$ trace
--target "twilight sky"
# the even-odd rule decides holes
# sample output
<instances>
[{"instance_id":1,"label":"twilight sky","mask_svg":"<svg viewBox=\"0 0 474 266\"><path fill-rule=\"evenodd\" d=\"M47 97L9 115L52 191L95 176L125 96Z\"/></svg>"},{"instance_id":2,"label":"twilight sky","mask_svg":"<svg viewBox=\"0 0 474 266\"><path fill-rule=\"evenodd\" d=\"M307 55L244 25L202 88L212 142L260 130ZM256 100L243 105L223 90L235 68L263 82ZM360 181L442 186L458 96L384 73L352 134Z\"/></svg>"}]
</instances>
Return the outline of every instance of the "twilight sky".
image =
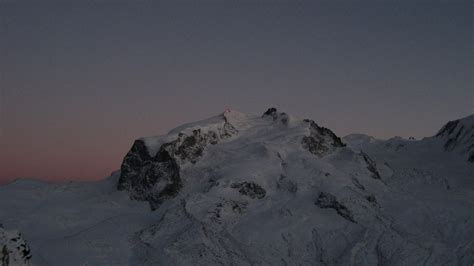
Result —
<instances>
[{"instance_id":1,"label":"twilight sky","mask_svg":"<svg viewBox=\"0 0 474 266\"><path fill-rule=\"evenodd\" d=\"M135 138L164 133L178 125L218 114L228 107L244 112L260 114L271 106L300 117L313 119L341 136L356 132L386 138L396 136L432 136L445 122L474 113L474 66L473 23L474 5L469 1L332 1L246 1L188 1L152 3L145 1L116 2L108 1L87 1L83 5L68 1L45 4L40 1L6 1L0 1L0 183L19 177L33 177L48 180L87 180L103 178L116 169Z\"/></svg>"}]
</instances>

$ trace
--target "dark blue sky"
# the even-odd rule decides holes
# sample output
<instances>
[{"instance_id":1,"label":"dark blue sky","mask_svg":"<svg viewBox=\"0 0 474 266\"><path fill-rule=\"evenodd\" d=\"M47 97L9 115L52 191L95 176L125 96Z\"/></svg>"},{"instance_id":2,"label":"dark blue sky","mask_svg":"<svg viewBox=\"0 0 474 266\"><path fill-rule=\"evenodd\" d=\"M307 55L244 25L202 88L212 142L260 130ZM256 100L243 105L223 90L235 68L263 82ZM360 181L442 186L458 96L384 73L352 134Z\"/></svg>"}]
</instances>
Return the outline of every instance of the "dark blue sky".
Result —
<instances>
[{"instance_id":1,"label":"dark blue sky","mask_svg":"<svg viewBox=\"0 0 474 266\"><path fill-rule=\"evenodd\" d=\"M182 123L215 115L229 106L242 112L261 113L269 106L275 106L293 115L311 118L342 136L356 131L384 138L395 136L430 136L447 121L474 113L473 62L473 4L469 1L334 1L258 1L179 1L179 5L162 2L135 1L116 3L109 1L90 1L81 5L70 1L45 4L38 1L16 3L9 1L0 2L1 98L0 181L18 177L38 177L48 179L98 179L118 168L133 139L141 136L161 134Z\"/></svg>"}]
</instances>

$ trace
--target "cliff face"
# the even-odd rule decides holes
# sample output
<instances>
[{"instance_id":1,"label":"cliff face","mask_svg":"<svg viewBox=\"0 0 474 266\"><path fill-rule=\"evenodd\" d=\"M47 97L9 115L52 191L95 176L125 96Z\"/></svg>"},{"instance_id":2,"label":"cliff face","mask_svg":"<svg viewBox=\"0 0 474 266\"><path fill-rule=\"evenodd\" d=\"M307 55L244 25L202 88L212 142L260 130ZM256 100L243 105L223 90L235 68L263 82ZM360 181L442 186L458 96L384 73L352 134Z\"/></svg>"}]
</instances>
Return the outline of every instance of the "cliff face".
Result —
<instances>
[{"instance_id":1,"label":"cliff face","mask_svg":"<svg viewBox=\"0 0 474 266\"><path fill-rule=\"evenodd\" d=\"M177 134L171 134L171 140L160 145L156 154L152 156L146 144L145 140L141 139L136 140L131 149L124 158L121 168L121 173L118 185L119 190L128 190L132 199L148 201L152 209L156 209L165 199L174 197L179 192L183 185L182 179L180 175L180 167L185 164L195 164L202 155L207 146L216 145L222 141L237 135L238 132L233 125L229 123L226 116L222 115L217 121L214 121L209 125L194 128L186 132L187 127Z\"/></svg>"}]
</instances>

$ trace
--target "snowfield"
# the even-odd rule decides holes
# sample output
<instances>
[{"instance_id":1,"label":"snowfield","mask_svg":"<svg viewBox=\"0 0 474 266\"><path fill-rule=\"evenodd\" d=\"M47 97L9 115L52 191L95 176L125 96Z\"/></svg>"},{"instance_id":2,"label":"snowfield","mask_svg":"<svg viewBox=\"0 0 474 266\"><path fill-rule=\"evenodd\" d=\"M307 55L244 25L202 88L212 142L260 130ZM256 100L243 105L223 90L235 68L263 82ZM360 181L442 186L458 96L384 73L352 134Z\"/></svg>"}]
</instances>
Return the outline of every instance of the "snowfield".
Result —
<instances>
[{"instance_id":1,"label":"snowfield","mask_svg":"<svg viewBox=\"0 0 474 266\"><path fill-rule=\"evenodd\" d=\"M23 259L9 264L57 265L346 265L474 265L474 115L447 123L435 136L416 141L399 138L380 140L360 134L349 135L341 139L330 130L310 120L301 120L272 108L261 116L249 115L229 110L218 116L181 126L162 136L137 139L124 159L121 170L98 182L47 183L33 180L19 180L0 187L0 222L6 230L19 230L31 257L25 258L12 244L13 235L0 232L0 263L7 264L1 254Z\"/></svg>"}]
</instances>

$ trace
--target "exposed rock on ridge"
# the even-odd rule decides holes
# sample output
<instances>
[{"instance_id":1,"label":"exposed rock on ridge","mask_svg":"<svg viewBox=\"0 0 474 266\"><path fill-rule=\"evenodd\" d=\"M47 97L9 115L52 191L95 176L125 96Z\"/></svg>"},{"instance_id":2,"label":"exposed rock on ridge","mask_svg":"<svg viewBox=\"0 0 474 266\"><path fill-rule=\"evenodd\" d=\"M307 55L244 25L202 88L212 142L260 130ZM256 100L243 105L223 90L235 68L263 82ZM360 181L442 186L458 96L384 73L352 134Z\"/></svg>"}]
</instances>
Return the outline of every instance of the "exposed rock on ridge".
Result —
<instances>
[{"instance_id":1,"label":"exposed rock on ridge","mask_svg":"<svg viewBox=\"0 0 474 266\"><path fill-rule=\"evenodd\" d=\"M355 223L355 221L351 212L348 208L339 202L335 196L329 193L323 192L321 192L318 197L315 203L315 204L321 208L330 208L336 210L337 213L345 219L351 222Z\"/></svg>"},{"instance_id":2,"label":"exposed rock on ridge","mask_svg":"<svg viewBox=\"0 0 474 266\"><path fill-rule=\"evenodd\" d=\"M155 156L151 156L144 140L140 139L136 140L131 149L124 158L121 168L121 174L117 186L119 190L128 190L132 199L148 201L153 210L157 208L165 199L175 197L183 186L183 182L180 173L180 167L184 164L189 163L193 164L197 162L208 145L215 145L223 139L229 138L238 133L237 129L230 123L225 115L222 115L222 124L215 130L204 130L200 128L193 129L191 134L180 132L174 140L162 144Z\"/></svg>"},{"instance_id":3,"label":"exposed rock on ridge","mask_svg":"<svg viewBox=\"0 0 474 266\"><path fill-rule=\"evenodd\" d=\"M287 125L289 124L290 117L286 113L282 112L278 112L276 108L272 107L273 108L270 108L266 111L264 113L261 118L270 117L275 121L281 122L282 124Z\"/></svg>"},{"instance_id":4,"label":"exposed rock on ridge","mask_svg":"<svg viewBox=\"0 0 474 266\"><path fill-rule=\"evenodd\" d=\"M367 169L372 173L372 177L375 179L381 179L381 177L377 169L375 161L372 160L369 156L369 155L361 151L360 154L363 158L367 165Z\"/></svg>"},{"instance_id":5,"label":"exposed rock on ridge","mask_svg":"<svg viewBox=\"0 0 474 266\"><path fill-rule=\"evenodd\" d=\"M310 152L316 155L321 157L331 152L336 148L340 147L344 147L345 145L338 136L335 135L331 130L324 127L319 126L312 120L306 119L303 121L309 124L310 136L304 136L302 140L303 147L305 148Z\"/></svg>"},{"instance_id":6,"label":"exposed rock on ridge","mask_svg":"<svg viewBox=\"0 0 474 266\"><path fill-rule=\"evenodd\" d=\"M242 182L240 183L235 183L231 185L231 188L238 189L239 193L255 199L255 198L260 199L265 197L266 193L266 192L262 187L255 183L251 182Z\"/></svg>"},{"instance_id":7,"label":"exposed rock on ridge","mask_svg":"<svg viewBox=\"0 0 474 266\"><path fill-rule=\"evenodd\" d=\"M29 247L26 241L18 231L6 231L0 223L0 266L17 265L29 265L29 262L32 257Z\"/></svg>"}]
</instances>

